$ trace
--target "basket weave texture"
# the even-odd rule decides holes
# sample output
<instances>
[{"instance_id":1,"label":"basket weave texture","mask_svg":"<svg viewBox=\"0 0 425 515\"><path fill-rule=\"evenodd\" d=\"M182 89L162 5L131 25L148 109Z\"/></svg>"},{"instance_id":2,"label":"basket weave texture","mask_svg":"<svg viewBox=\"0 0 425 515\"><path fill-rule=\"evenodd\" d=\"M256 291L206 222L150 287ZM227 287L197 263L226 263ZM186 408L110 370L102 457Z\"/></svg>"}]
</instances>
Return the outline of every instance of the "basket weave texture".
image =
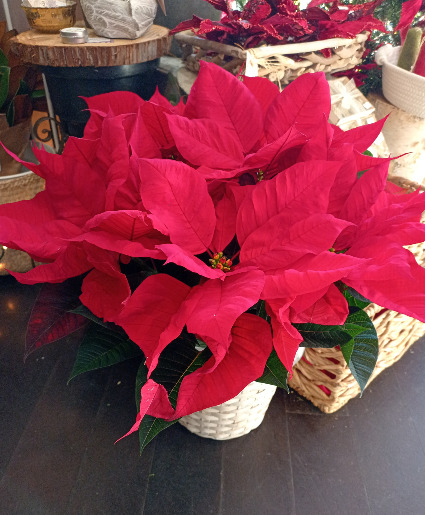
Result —
<instances>
[{"instance_id":1,"label":"basket weave texture","mask_svg":"<svg viewBox=\"0 0 425 515\"><path fill-rule=\"evenodd\" d=\"M294 366L293 375L289 385L301 395L310 401L324 413L332 413L340 409L350 400L360 394L360 389L349 369L340 350L333 348L306 348L303 358ZM425 334L425 324L408 316L381 307L375 304L371 304L365 310L371 318L375 326L379 341L379 355L375 369L369 381L368 385L384 370L399 360L415 342ZM406 246L414 254L418 263L425 267L425 252L424 243ZM409 182L405 179L392 178L391 181L405 187L406 191L412 191L418 188L417 184Z\"/></svg>"},{"instance_id":2,"label":"basket weave texture","mask_svg":"<svg viewBox=\"0 0 425 515\"><path fill-rule=\"evenodd\" d=\"M296 79L301 74L322 71L327 73L351 69L360 63L365 49L368 33L360 33L354 39L337 38L320 41L270 46L265 46L244 50L238 47L207 40L194 35L191 31L184 31L173 36L182 48L182 55L186 68L195 73L199 72L200 61L212 62L235 74L243 73L248 76L256 76L265 77L281 87ZM329 48L331 52L331 57L324 57L321 51Z\"/></svg>"},{"instance_id":3,"label":"basket weave texture","mask_svg":"<svg viewBox=\"0 0 425 515\"><path fill-rule=\"evenodd\" d=\"M382 65L382 83L383 93L386 99L395 106L413 115L421 118L425 118L425 78L412 72L403 69L397 66L398 59L401 51L401 47L393 47L385 46L378 50L376 57L377 63Z\"/></svg>"},{"instance_id":4,"label":"basket weave texture","mask_svg":"<svg viewBox=\"0 0 425 515\"><path fill-rule=\"evenodd\" d=\"M19 174L0 177L0 205L12 202L31 199L39 192L44 189L44 180L32 172L25 172ZM7 248L0 260L0 275L8 275L7 269L17 272L26 272L35 266L35 262L31 259L29 255L20 251ZM0 248L0 256L4 253Z\"/></svg>"},{"instance_id":5,"label":"basket weave texture","mask_svg":"<svg viewBox=\"0 0 425 515\"><path fill-rule=\"evenodd\" d=\"M271 400L276 391L276 386L255 382L251 383L235 397L224 403L217 406L208 408L184 417L179 420L180 424L192 432L202 437L218 440L226 440L236 438L244 435L257 428L263 420Z\"/></svg>"}]
</instances>

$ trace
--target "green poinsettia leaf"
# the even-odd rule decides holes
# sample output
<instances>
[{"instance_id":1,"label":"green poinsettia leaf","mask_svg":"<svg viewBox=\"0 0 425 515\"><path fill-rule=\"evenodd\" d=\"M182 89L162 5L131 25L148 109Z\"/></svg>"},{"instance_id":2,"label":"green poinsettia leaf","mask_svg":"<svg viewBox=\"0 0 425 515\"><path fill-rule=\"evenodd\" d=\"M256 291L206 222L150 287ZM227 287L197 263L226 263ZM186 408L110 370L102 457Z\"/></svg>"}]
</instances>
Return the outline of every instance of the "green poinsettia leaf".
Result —
<instances>
[{"instance_id":1,"label":"green poinsettia leaf","mask_svg":"<svg viewBox=\"0 0 425 515\"><path fill-rule=\"evenodd\" d=\"M379 343L377 334L373 323L369 316L362 309L351 308L349 318L352 323L363 328L363 332L356 335L346 344L341 346L341 350L348 365L362 392L363 392L375 368L378 357L379 349Z\"/></svg>"},{"instance_id":2,"label":"green poinsettia leaf","mask_svg":"<svg viewBox=\"0 0 425 515\"><path fill-rule=\"evenodd\" d=\"M259 301L257 307L257 316L258 316L268 322L270 322L270 318L268 314L267 313L265 305L265 301Z\"/></svg>"},{"instance_id":3,"label":"green poinsettia leaf","mask_svg":"<svg viewBox=\"0 0 425 515\"><path fill-rule=\"evenodd\" d=\"M355 306L361 309L362 309L368 306L371 302L360 294L357 291L350 287L347 287L343 292L344 297L347 299L349 306Z\"/></svg>"},{"instance_id":4,"label":"green poinsettia leaf","mask_svg":"<svg viewBox=\"0 0 425 515\"><path fill-rule=\"evenodd\" d=\"M106 328L110 328L111 325L99 318L95 315L85 306L81 304L81 305L76 308L72 310L69 311L72 313L77 314L85 317L93 322ZM118 325L117 328L118 330Z\"/></svg>"},{"instance_id":5,"label":"green poinsettia leaf","mask_svg":"<svg viewBox=\"0 0 425 515\"><path fill-rule=\"evenodd\" d=\"M368 171L367 169L365 170L363 170L357 173L357 179L360 179L361 176ZM363 152L363 155L370 156L368 157L373 157L373 155L371 151L367 150Z\"/></svg>"},{"instance_id":6,"label":"green poinsettia leaf","mask_svg":"<svg viewBox=\"0 0 425 515\"><path fill-rule=\"evenodd\" d=\"M125 361L134 357L143 357L143 354L139 347L126 336L97 324L91 324L86 333L83 341L79 347L76 360L72 371L69 380L70 381L78 375L85 372L110 366Z\"/></svg>"},{"instance_id":7,"label":"green poinsettia leaf","mask_svg":"<svg viewBox=\"0 0 425 515\"><path fill-rule=\"evenodd\" d=\"M144 449L152 440L155 436L178 421L174 420L169 422L149 415L145 415L142 420L139 427L139 435L140 453L141 455ZM148 370L145 364L143 362L139 368L136 378L136 386L135 390L136 396L136 404L138 408L140 404L140 394L142 386L146 383Z\"/></svg>"},{"instance_id":8,"label":"green poinsettia leaf","mask_svg":"<svg viewBox=\"0 0 425 515\"><path fill-rule=\"evenodd\" d=\"M7 66L0 66L0 109L4 108L5 101L6 102L9 90L10 70L11 69Z\"/></svg>"},{"instance_id":9,"label":"green poinsettia leaf","mask_svg":"<svg viewBox=\"0 0 425 515\"><path fill-rule=\"evenodd\" d=\"M336 326L312 324L294 324L294 325L300 333L303 338L302 346L313 348L332 348L338 346L342 346L346 344L356 335L364 331L364 328L353 323L346 323L341 326Z\"/></svg>"},{"instance_id":10,"label":"green poinsettia leaf","mask_svg":"<svg viewBox=\"0 0 425 515\"><path fill-rule=\"evenodd\" d=\"M195 337L188 334L182 334L181 336L168 345L159 358L158 364L151 376L154 381L163 385L166 389L168 393L170 402L173 407L176 406L179 388L184 377L198 369L211 357L211 353L208 348L201 350L196 349L199 345ZM177 419L169 422L159 418L146 415L142 419L139 430L140 455L148 443L158 434L165 429L177 422ZM147 382L147 368L145 364L142 364L139 369L136 380L136 404L138 409L140 404L140 394L142 386Z\"/></svg>"},{"instance_id":11,"label":"green poinsettia leaf","mask_svg":"<svg viewBox=\"0 0 425 515\"><path fill-rule=\"evenodd\" d=\"M263 375L256 381L259 382L264 383L284 388L289 394L289 389L287 384L287 380L288 372L280 360L274 349L267 361Z\"/></svg>"},{"instance_id":12,"label":"green poinsettia leaf","mask_svg":"<svg viewBox=\"0 0 425 515\"><path fill-rule=\"evenodd\" d=\"M340 347L345 360L347 364L347 366L349 366L351 357L354 347L355 343L355 339L353 337L350 341Z\"/></svg>"}]
</instances>

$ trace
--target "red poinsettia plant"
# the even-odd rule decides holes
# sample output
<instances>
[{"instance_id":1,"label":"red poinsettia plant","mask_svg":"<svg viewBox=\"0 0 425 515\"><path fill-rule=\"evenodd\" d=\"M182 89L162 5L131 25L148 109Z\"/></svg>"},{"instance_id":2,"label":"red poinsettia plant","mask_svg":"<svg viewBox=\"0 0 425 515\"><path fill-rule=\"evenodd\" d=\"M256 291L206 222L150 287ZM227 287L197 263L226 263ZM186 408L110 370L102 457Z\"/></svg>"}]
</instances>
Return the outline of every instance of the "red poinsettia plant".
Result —
<instances>
[{"instance_id":1,"label":"red poinsettia plant","mask_svg":"<svg viewBox=\"0 0 425 515\"><path fill-rule=\"evenodd\" d=\"M204 63L186 103L174 106L157 92L148 102L129 92L110 93L86 99L91 113L83 139L70 137L61 156L34 149L39 164L24 164L46 180L46 188L33 199L0 206L0 243L26 252L42 264L24 274L12 273L22 284L48 283L41 291L31 317L28 334L28 353L90 321L78 352L72 376L133 357L141 361L136 380L139 413L130 433L139 429L141 448L158 432L185 415L228 401L254 380L285 387L299 346L339 348L363 390L373 370L379 352L376 331L363 308L371 301L425 322L425 273L405 245L425 241L425 229L419 220L425 208L425 196L417 192L409 194L386 181L390 158L374 158L364 153L381 131L384 120L345 132L327 122L331 107L328 83L322 73L302 75L281 93L275 85L262 78L245 78L242 82L216 65Z\"/></svg>"},{"instance_id":2,"label":"red poinsettia plant","mask_svg":"<svg viewBox=\"0 0 425 515\"><path fill-rule=\"evenodd\" d=\"M227 44L238 45L245 49L255 47L261 44L271 45L322 40L332 38L354 38L359 32L377 30L385 32L385 26L381 21L373 16L374 11L384 0L377 0L361 3L344 3L339 0L324 2L320 0L312 0L305 9L301 9L293 0L249 0L245 2L240 2L233 8L234 3L230 0L205 0L222 13L220 21L213 21L209 19L203 19L195 15L189 20L183 21L170 32L175 33L185 30L191 30L201 37Z\"/></svg>"}]
</instances>

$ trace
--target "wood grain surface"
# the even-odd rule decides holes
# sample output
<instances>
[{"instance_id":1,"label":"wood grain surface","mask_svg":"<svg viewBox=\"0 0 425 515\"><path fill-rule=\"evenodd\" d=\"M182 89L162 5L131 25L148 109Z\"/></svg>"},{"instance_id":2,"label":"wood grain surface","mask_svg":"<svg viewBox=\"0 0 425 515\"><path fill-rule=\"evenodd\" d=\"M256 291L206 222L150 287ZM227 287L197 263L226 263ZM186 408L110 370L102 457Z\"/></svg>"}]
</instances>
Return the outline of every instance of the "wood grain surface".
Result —
<instances>
[{"instance_id":1,"label":"wood grain surface","mask_svg":"<svg viewBox=\"0 0 425 515\"><path fill-rule=\"evenodd\" d=\"M42 66L63 67L99 67L129 65L153 60L160 57L169 51L171 43L171 37L167 28L154 24L143 37L134 40L122 39L115 39L110 42L75 44L66 44L62 42L59 34L45 34L32 30L27 31L17 35L11 42L11 50L20 57L23 62ZM92 29L88 29L90 38L96 37Z\"/></svg>"},{"instance_id":2,"label":"wood grain surface","mask_svg":"<svg viewBox=\"0 0 425 515\"><path fill-rule=\"evenodd\" d=\"M425 338L421 339L401 360L381 374L360 398L354 399L335 414L324 414L295 393L277 392L260 427L243 437L227 441L217 441L200 438L176 423L149 444L140 458L138 451L138 436L134 434L113 445L135 421L134 380L139 362L129 360L113 367L83 374L66 384L74 362L78 341L76 333L60 341L47 345L30 355L24 364L25 328L39 287L18 284L11 276L0 279L0 515L260 515L423 515L425 503L425 373Z\"/></svg>"}]
</instances>

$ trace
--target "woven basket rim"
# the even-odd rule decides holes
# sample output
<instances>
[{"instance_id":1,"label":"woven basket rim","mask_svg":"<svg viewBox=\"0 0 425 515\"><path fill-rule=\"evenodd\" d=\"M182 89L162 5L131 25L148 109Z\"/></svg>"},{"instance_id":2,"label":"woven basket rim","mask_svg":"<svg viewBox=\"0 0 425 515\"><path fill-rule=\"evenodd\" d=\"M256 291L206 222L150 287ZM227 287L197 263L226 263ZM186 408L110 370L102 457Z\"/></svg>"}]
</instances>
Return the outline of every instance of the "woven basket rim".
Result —
<instances>
[{"instance_id":1,"label":"woven basket rim","mask_svg":"<svg viewBox=\"0 0 425 515\"><path fill-rule=\"evenodd\" d=\"M419 189L424 190L425 186L409 179L401 176L393 175L388 175L387 180L390 182L407 190L407 186L412 189L416 190Z\"/></svg>"},{"instance_id":2,"label":"woven basket rim","mask_svg":"<svg viewBox=\"0 0 425 515\"><path fill-rule=\"evenodd\" d=\"M344 46L348 46L356 42L363 42L367 40L369 33L370 32L364 31L355 36L354 38L332 38L308 42L294 43L279 45L264 45L257 48L268 48L272 49L276 52L284 54L293 54L318 51L327 48L338 48ZM177 41L184 38L185 40L192 39L194 44L210 40L200 37L195 34L190 30L183 31L173 35ZM242 56L242 54L246 57L247 53L251 51L255 51L256 47L249 49L241 49L235 46L234 48L238 48ZM231 45L219 42L213 42L218 46L228 47L233 45Z\"/></svg>"},{"instance_id":3,"label":"woven basket rim","mask_svg":"<svg viewBox=\"0 0 425 515\"><path fill-rule=\"evenodd\" d=\"M20 173L4 176L0 176L0 181L4 181L14 179L21 178L35 173L30 170L29 171L25 171Z\"/></svg>"}]
</instances>

